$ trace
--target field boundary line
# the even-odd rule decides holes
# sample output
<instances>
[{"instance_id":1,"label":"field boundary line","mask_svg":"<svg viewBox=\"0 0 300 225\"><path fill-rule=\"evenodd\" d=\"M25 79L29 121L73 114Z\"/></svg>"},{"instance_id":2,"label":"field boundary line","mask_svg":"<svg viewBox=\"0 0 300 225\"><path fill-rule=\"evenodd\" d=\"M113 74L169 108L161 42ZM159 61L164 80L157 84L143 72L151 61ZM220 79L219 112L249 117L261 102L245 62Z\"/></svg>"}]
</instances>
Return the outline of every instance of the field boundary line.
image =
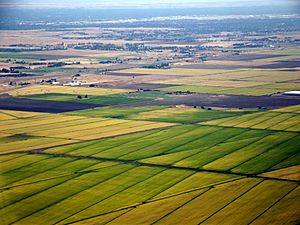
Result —
<instances>
[{"instance_id":1,"label":"field boundary line","mask_svg":"<svg viewBox=\"0 0 300 225\"><path fill-rule=\"evenodd\" d=\"M300 123L297 124L293 124L287 127L286 127L284 131L290 132L294 132L292 131L286 130L289 129L299 124ZM300 114L300 113L294 116L295 117L300 115ZM292 117L288 119L294 118ZM298 133L299 133L299 132L298 131Z\"/></svg>"},{"instance_id":2,"label":"field boundary line","mask_svg":"<svg viewBox=\"0 0 300 225\"><path fill-rule=\"evenodd\" d=\"M266 149L261 153L252 157L241 163L229 169L230 171L248 162L249 161L254 159L274 149L274 146L270 146L272 147L269 147ZM297 137L297 135L296 135L292 137L291 137L286 140L284 140L278 143L277 142L275 147L281 146L281 145L285 144L285 143L290 141ZM258 174L262 173L265 171L257 173Z\"/></svg>"},{"instance_id":3,"label":"field boundary line","mask_svg":"<svg viewBox=\"0 0 300 225\"><path fill-rule=\"evenodd\" d=\"M12 223L15 223L33 215L40 211L52 206L62 201L79 193L93 187L98 185L114 177L129 171L132 169L137 168L135 167L131 168L130 168L114 176L108 178L103 181L93 184L92 186L88 188L77 192L70 195L69 196L62 199L60 199L56 202L52 203L51 204L37 210L29 214L19 218L15 221ZM63 182L57 185L51 186L51 187L41 191L40 193L47 190L64 183L67 181L64 181ZM67 180L68 181L72 179L73 178L71 178ZM28 196L30 197L34 196L35 194L32 195L32 196ZM83 175L85 174L81 174L79 177Z\"/></svg>"},{"instance_id":4,"label":"field boundary line","mask_svg":"<svg viewBox=\"0 0 300 225\"><path fill-rule=\"evenodd\" d=\"M265 213L272 208L282 200L296 189L300 186L298 185L294 185L296 186L290 189L292 190L290 190L285 194L281 197L275 202L261 213L248 223L247 225L250 225L251 224Z\"/></svg>"},{"instance_id":5,"label":"field boundary line","mask_svg":"<svg viewBox=\"0 0 300 225\"><path fill-rule=\"evenodd\" d=\"M100 216L105 215L116 212L128 209L129 210L121 215L128 213L126 212L130 211L138 206L146 204L152 202L154 202L155 201L151 199L164 191L168 190L170 188L186 179L195 174L196 173L194 173L190 175L186 177L185 177L181 180L174 184L164 189L164 190L157 194L148 198L148 200L146 200L140 203L136 203L131 205L122 207L118 209L110 211L109 212L96 215L86 218L81 219L76 221L67 223L68 224L72 224L77 222L86 220L94 218ZM109 222L113 221L115 218L109 221ZM164 170L160 172L163 172L167 170Z\"/></svg>"},{"instance_id":6,"label":"field boundary line","mask_svg":"<svg viewBox=\"0 0 300 225\"><path fill-rule=\"evenodd\" d=\"M205 219L201 221L201 222L197 224L200 225L207 221L207 220L211 218L218 213L231 204L237 200L241 197L243 196L253 189L258 186L262 183L264 182L263 178L262 180L258 181L258 183L257 183L252 186L247 190L242 193L230 201L222 207L220 208L216 211L210 215Z\"/></svg>"},{"instance_id":7,"label":"field boundary line","mask_svg":"<svg viewBox=\"0 0 300 225\"><path fill-rule=\"evenodd\" d=\"M298 133L296 134L300 133L297 131L281 130L266 129L264 128L259 129L259 128L242 127L229 126L225 125L219 125L203 124L199 124L202 126L213 126L218 127L233 128L245 129L250 130L255 130L260 131L258 130L262 131L262 130L271 132L276 133L280 132L293 133Z\"/></svg>"},{"instance_id":8,"label":"field boundary line","mask_svg":"<svg viewBox=\"0 0 300 225\"><path fill-rule=\"evenodd\" d=\"M176 147L176 148L169 150L168 150L164 153L168 153L170 154L180 152L180 150L178 151L175 150L186 145L187 144L189 144L195 141L197 141L201 139L205 138L210 135L220 131L225 130L225 128L219 128L221 129L214 130L204 134L203 136L198 137L198 136L189 141L187 141L177 146ZM175 152L170 152L173 151Z\"/></svg>"},{"instance_id":9,"label":"field boundary line","mask_svg":"<svg viewBox=\"0 0 300 225\"><path fill-rule=\"evenodd\" d=\"M140 181L136 182L125 188L102 199L101 200L94 203L85 207L85 208L78 210L80 211L75 212L70 215L70 214L66 217L54 223L54 224L58 224L73 216L94 206L114 196L121 193L126 190L133 187L138 184L142 183L167 170L165 169L163 169L144 179ZM131 169L135 169L139 167L134 167L127 171L130 171ZM131 207L137 204L132 204L132 205L128 207ZM56 202L55 204L57 204ZM72 221L71 223L73 223Z\"/></svg>"},{"instance_id":10,"label":"field boundary line","mask_svg":"<svg viewBox=\"0 0 300 225\"><path fill-rule=\"evenodd\" d=\"M175 126L170 126L164 127L154 128L142 131L138 131L134 132L115 135L107 137L102 137L93 139L85 140L81 140L77 142L71 143L62 144L58 145L55 145L47 147L38 148L30 150L21 150L9 152L4 153L0 153L0 156L2 156L16 154L25 154L31 151L39 151L41 152L51 148L58 147L62 147L74 144L84 143L86 142L102 140L110 138L118 137L126 135L135 134L143 132L158 130L165 130L171 127L175 127L178 125L173 125Z\"/></svg>"},{"instance_id":11,"label":"field boundary line","mask_svg":"<svg viewBox=\"0 0 300 225\"><path fill-rule=\"evenodd\" d=\"M9 206L10 205L14 204L28 198L40 193L41 193L47 190L57 186L64 183L65 182L72 180L73 178L77 178L85 174L86 173L82 173L81 175L80 173L78 177L75 173L74 175L75 176L71 178L63 181L63 182L58 183L49 187L46 187L46 188L31 194L27 196L12 203L3 207L1 207L1 209ZM90 166L86 167L89 168ZM112 165L115 166L117 165ZM92 166L94 165L90 165Z\"/></svg>"},{"instance_id":12,"label":"field boundary line","mask_svg":"<svg viewBox=\"0 0 300 225\"><path fill-rule=\"evenodd\" d=\"M269 120L271 120L277 117L283 115L279 113L278 113L270 112L272 113L276 114L274 115L269 118L267 118L261 121L255 123L249 126L250 129L255 126L265 122ZM261 115L263 117L264 116L269 114L267 113L271 113L269 112L267 112L265 114ZM263 128L257 128L260 129L268 129L265 127ZM256 119L260 118L258 117L259 118L254 118ZM245 121L248 122L250 121Z\"/></svg>"},{"instance_id":13,"label":"field boundary line","mask_svg":"<svg viewBox=\"0 0 300 225\"><path fill-rule=\"evenodd\" d=\"M25 153L24 155L20 155L13 158L7 159L3 161L1 161L1 163L5 163L18 158L23 156L26 155ZM2 154L1 156L0 154L0 160L1 158Z\"/></svg>"},{"instance_id":14,"label":"field boundary line","mask_svg":"<svg viewBox=\"0 0 300 225\"><path fill-rule=\"evenodd\" d=\"M274 169L272 169L273 167L283 162L288 159L293 157L298 154L300 153L298 152L297 152L293 154L281 160L281 161L269 168L268 167L268 171L266 172L271 172L283 169L288 168L292 166L296 166L300 164L296 164L283 167Z\"/></svg>"},{"instance_id":15,"label":"field boundary line","mask_svg":"<svg viewBox=\"0 0 300 225\"><path fill-rule=\"evenodd\" d=\"M202 153L209 150L209 149L214 147L218 145L223 143L227 143L226 140L228 140L236 136L236 134L234 134L225 140L221 141L217 143L215 143L211 146L207 147L196 153L183 158L179 160L174 162L172 165L176 164L177 163L190 157L192 157L200 153ZM237 135L239 135L248 131L244 131L241 133ZM177 152L173 152L176 153L181 152L181 151L175 151ZM182 152L186 151L190 151L189 150L185 150L183 151ZM211 134L213 133L211 133L206 136L206 137ZM198 168L200 167L195 167ZM172 154L171 152L170 154Z\"/></svg>"},{"instance_id":16,"label":"field boundary line","mask_svg":"<svg viewBox=\"0 0 300 225\"><path fill-rule=\"evenodd\" d=\"M126 153L122 155L118 156L118 158L128 155L132 153L137 152L143 149L153 145L153 143L146 145L132 151ZM164 138L164 139L157 142L155 144L163 142L167 140L168 140L178 137L176 135L172 135L172 137L171 137L168 139L169 138ZM195 127L195 129L181 132L180 133L179 135L183 135L189 132L191 132L196 129ZM96 154L98 153L91 155L93 157L94 155L98 155ZM110 149L109 149L105 151L110 151ZM159 133L158 131L157 133Z\"/></svg>"},{"instance_id":17,"label":"field boundary line","mask_svg":"<svg viewBox=\"0 0 300 225\"><path fill-rule=\"evenodd\" d=\"M280 129L272 129L272 127L279 125L284 121L287 120L289 120L297 116L298 115L293 115L293 114L287 119L285 119L285 118L281 120L282 121L275 123L277 124L273 124L265 128L266 129L274 130L278 130ZM287 128L283 129L280 130L282 131L284 131L290 127L289 125ZM287 114L291 114L289 113L281 113L281 115ZM293 125L295 125L294 123Z\"/></svg>"},{"instance_id":18,"label":"field boundary line","mask_svg":"<svg viewBox=\"0 0 300 225\"><path fill-rule=\"evenodd\" d=\"M148 123L149 124L144 124L132 125L128 127L119 129L111 130L114 131L118 130L120 131L129 130L127 129L141 128L154 125L157 124L157 125L161 124L158 122L155 122L143 121ZM102 130L102 132L90 134L82 136L80 137L86 137L96 135L102 135L100 134L106 133L106 131L104 132ZM169 125L163 127L171 127L181 125L179 124L170 123L166 123L164 123ZM127 124L125 123L118 123L118 124L114 124L110 126L118 128L118 126L116 126L122 124ZM128 121L127 123L128 123L133 122L138 122L136 121ZM147 127L146 130L142 130L139 132L142 132L147 131ZM127 133L129 134L133 132L131 132ZM106 137L107 138L111 136ZM102 126L105 127L107 126ZM81 129L80 132L82 131ZM155 129L154 127L153 129ZM134 132L136 131L132 131Z\"/></svg>"},{"instance_id":19,"label":"field boundary line","mask_svg":"<svg viewBox=\"0 0 300 225\"><path fill-rule=\"evenodd\" d=\"M115 162L123 164L129 164L141 166L154 167L159 167L169 169L173 169L186 170L200 172L208 172L222 174L234 175L246 177L257 178L263 178L269 180L287 181L297 183L299 183L300 181L294 181L286 179L280 178L272 178L263 176L256 174L248 174L240 173L229 171L216 170L196 168L177 166L167 164L163 164L147 163L138 161L130 160L126 160L114 159L98 157L82 156L71 155L63 154L59 154L43 152L35 151L29 151L28 154L46 155L56 157L67 157L81 159L85 159L102 161Z\"/></svg>"},{"instance_id":20,"label":"field boundary line","mask_svg":"<svg viewBox=\"0 0 300 225\"><path fill-rule=\"evenodd\" d=\"M284 167L276 169L270 170L271 169L275 166L288 159L300 153L299 152L298 150L297 152L296 152L293 154L286 157L282 159L278 162L275 164L274 164L266 169L265 172L261 172L263 173L267 173L272 172L274 171L283 169L294 166L296 166L299 164L291 165ZM298 137L296 136L292 138L291 139ZM270 151L269 149L268 151Z\"/></svg>"},{"instance_id":21,"label":"field boundary line","mask_svg":"<svg viewBox=\"0 0 300 225\"><path fill-rule=\"evenodd\" d=\"M112 147L104 148L106 149L102 150L101 151L94 154L88 155L89 156L93 156L99 153L103 153L103 152L111 150L112 148L116 148L121 146L132 142L133 141L134 141L134 139L127 142L119 144L117 144ZM154 131L153 133L147 134L142 137L143 138L151 135L155 133ZM71 152L71 155L74 150L70 150L72 151L68 151L65 153L70 154ZM86 146L83 147L75 150L75 151L79 150L86 147ZM93 144L87 146L91 146L95 144L94 142ZM142 132L144 131L140 132L140 133L144 133ZM143 132L147 132L149 131L145 131ZM161 131L156 132L158 133Z\"/></svg>"},{"instance_id":22,"label":"field boundary line","mask_svg":"<svg viewBox=\"0 0 300 225\"><path fill-rule=\"evenodd\" d=\"M93 165L89 165L88 167L84 168L83 167L83 171L77 171L70 173L59 175L42 179L31 182L22 183L17 185L11 186L6 186L1 189L10 189L22 186L30 185L32 184L46 181L59 178L62 177L74 175L79 174L84 174L96 172L99 172L99 170L115 166L118 164L103 167L96 169L89 170L85 171L84 170L90 167L105 162L100 162ZM74 160L70 162L69 163L76 161Z\"/></svg>"},{"instance_id":23,"label":"field boundary line","mask_svg":"<svg viewBox=\"0 0 300 225\"><path fill-rule=\"evenodd\" d=\"M249 144L250 143L245 143L242 147L235 149L230 152L229 152L226 154L225 154L218 158L214 159L211 160L207 162L203 165L202 165L199 167L197 168L201 168L213 162L214 161L218 160L232 153L248 146ZM209 153L209 150L211 149L209 149L204 150L208 153ZM255 141L259 140L258 139L257 137Z\"/></svg>"},{"instance_id":24,"label":"field boundary line","mask_svg":"<svg viewBox=\"0 0 300 225\"><path fill-rule=\"evenodd\" d=\"M8 131L12 132L15 129L29 128L41 126L46 125L53 125L59 122L56 121L56 122L51 121L51 119L55 119L55 118L55 117L53 118L49 116L51 118L47 118L46 114L44 119L43 116L41 120L38 119L40 118L36 118L36 120L32 121L24 121L20 122L20 121L16 123L10 124L4 124L4 125L0 123L1 126L8 125L15 125L19 124L23 125L30 124L32 122L45 121L49 120L52 122L48 123L35 125L23 126L16 128L11 128L3 130L8 132ZM77 120L77 119L74 118L66 121L63 122L69 122ZM26 118L20 118L19 120L24 120L29 118L24 117ZM59 119L59 117L56 118L56 119ZM69 117L67 116L63 115L66 117ZM85 118L80 119L81 120ZM73 116L68 116L71 117ZM19 119L15 119L17 120Z\"/></svg>"},{"instance_id":25,"label":"field boundary line","mask_svg":"<svg viewBox=\"0 0 300 225\"><path fill-rule=\"evenodd\" d=\"M150 200L124 207L118 209L105 213L100 214L93 216L68 223L66 224L71 224L86 220L109 214L112 213L128 209L131 209L121 215L123 215L129 211L139 206L140 206L154 202L170 198L196 191L210 187L213 188L216 186L242 179L246 179L242 177L238 177L240 178L236 178L208 185L201 187L196 188L181 192L170 195L169 195L155 199L150 199ZM112 219L110 222L115 219ZM166 189L167 190L170 188ZM182 182L181 180L180 182Z\"/></svg>"},{"instance_id":26,"label":"field boundary line","mask_svg":"<svg viewBox=\"0 0 300 225\"><path fill-rule=\"evenodd\" d=\"M184 191L179 192L172 194L167 195L162 197L151 199L150 200L145 202L145 204L154 202L159 201L170 198L175 197L180 195L189 193L203 189L208 188L215 188L217 186L222 185L224 184L233 182L238 180L245 179L244 177L236 177L238 178L233 178L222 181L215 183L210 184L203 186L194 188ZM173 184L172 188L174 186ZM182 182L181 180L180 182Z\"/></svg>"},{"instance_id":27,"label":"field boundary line","mask_svg":"<svg viewBox=\"0 0 300 225\"><path fill-rule=\"evenodd\" d=\"M194 132L198 129L200 128L198 127L197 127L193 129L179 134L179 135L172 136L171 138L162 140L162 141L157 142L157 143L161 143L166 141L168 142L173 139L175 138L175 139L179 137L183 136L189 133ZM193 138L189 141L185 141L184 143L181 143L175 147L174 148L174 149L177 148L181 147L198 139L199 137L197 138ZM206 137L208 135L218 131L219 130L214 130L216 131L212 131L209 133L204 134L204 136L200 137L200 139ZM152 156L150 157L135 159L137 160L141 160L154 157L156 156ZM137 152L142 150L144 148L141 148L135 151L130 152L132 153ZM168 150L165 152L163 153L167 153L170 151ZM126 154L124 155L122 156L124 156L128 155ZM150 144L148 147L151 146ZM119 156L118 158L120 158Z\"/></svg>"},{"instance_id":28,"label":"field boundary line","mask_svg":"<svg viewBox=\"0 0 300 225\"><path fill-rule=\"evenodd\" d=\"M1 110L0 113L5 115L13 117L13 118L1 120L1 121L5 121L10 120L20 119L20 118L14 115L8 113L3 110Z\"/></svg>"},{"instance_id":29,"label":"field boundary line","mask_svg":"<svg viewBox=\"0 0 300 225\"><path fill-rule=\"evenodd\" d=\"M57 128L53 128L56 129L65 128L77 126L91 124L89 123L102 122L109 120L103 119L105 120L90 122L84 122L84 123L68 125ZM32 132L39 132L43 131L52 130L52 128L48 129L50 128L42 128L42 129L34 131ZM79 119L77 121L77 119L69 121L65 121L67 122L78 121L84 121L90 118L83 118ZM33 127L39 127L35 125L36 126L30 126ZM51 125L52 125L52 123L48 124ZM24 127L27 128L29 127ZM47 123L46 125L48 125Z\"/></svg>"},{"instance_id":30,"label":"field boundary line","mask_svg":"<svg viewBox=\"0 0 300 225\"><path fill-rule=\"evenodd\" d=\"M151 225L153 225L165 218L175 212L179 209L183 207L199 197L206 193L212 189L214 188L212 187L208 187L207 190L205 190L198 195L189 200L182 204L178 206L174 209L169 212L155 221L150 224Z\"/></svg>"},{"instance_id":31,"label":"field boundary line","mask_svg":"<svg viewBox=\"0 0 300 225\"><path fill-rule=\"evenodd\" d=\"M203 167L213 162L223 158L235 152L247 147L248 145L249 147L249 142L248 144L244 144L246 145L242 147L232 151L231 152L220 157L216 159L212 160L204 165L201 167ZM255 137L255 142L251 142L250 144L253 144L259 141L260 141L269 135L271 134L267 133L265 134L264 134L260 136ZM252 130L247 130L250 131ZM245 140L247 139L242 139ZM207 150L209 150L208 148ZM229 169L228 171L230 171Z\"/></svg>"},{"instance_id":32,"label":"field boundary line","mask_svg":"<svg viewBox=\"0 0 300 225\"><path fill-rule=\"evenodd\" d=\"M116 126L121 124L125 124L129 122L130 121L124 121L120 120L120 121L117 122L119 123L110 124L102 126L98 126L95 128L103 128L112 126ZM91 128L83 128L85 129L74 130L76 131L65 132L62 134L68 134L73 133L80 132L88 130L91 130ZM56 128L52 129L44 130L44 132L47 131L49 132L50 131L60 130L60 128ZM99 121L99 123L106 121L109 121L109 119L103 121ZM86 136L90 135L92 134L87 134L89 135L85 135ZM80 137L84 137L85 136L83 135ZM80 127L80 125L76 125L79 127ZM89 124L93 124L92 122ZM77 140L81 140L83 139L79 139ZM50 137L51 137L51 135L49 136ZM53 137L54 137L56 136L52 136ZM87 125L86 123L85 125ZM37 132L39 132L38 130Z\"/></svg>"}]
</instances>

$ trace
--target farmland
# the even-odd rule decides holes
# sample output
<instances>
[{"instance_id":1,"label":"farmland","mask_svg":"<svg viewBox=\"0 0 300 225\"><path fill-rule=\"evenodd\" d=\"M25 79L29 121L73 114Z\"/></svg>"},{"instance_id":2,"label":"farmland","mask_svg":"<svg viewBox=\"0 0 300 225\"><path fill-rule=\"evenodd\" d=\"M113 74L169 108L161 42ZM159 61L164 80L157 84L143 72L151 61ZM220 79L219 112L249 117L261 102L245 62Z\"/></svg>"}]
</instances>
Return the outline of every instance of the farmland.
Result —
<instances>
[{"instance_id":1,"label":"farmland","mask_svg":"<svg viewBox=\"0 0 300 225\"><path fill-rule=\"evenodd\" d=\"M164 70L142 69L129 69L124 71L124 73L139 74L151 74L165 76L169 76L169 79L162 81L153 81L154 83L175 84L179 86L163 88L161 90L174 92L177 91L187 91L199 93L226 94L260 95L264 95L291 90L298 90L300 87L298 83L294 81L299 78L298 74L293 71L282 71L282 69L254 69L250 68L246 69L221 70L207 69L197 69L175 68L173 69Z\"/></svg>"},{"instance_id":2,"label":"farmland","mask_svg":"<svg viewBox=\"0 0 300 225\"><path fill-rule=\"evenodd\" d=\"M209 15L209 10L201 16L197 16L198 11L180 10L175 7L166 15L161 15L161 9L136 11L132 10L102 11L77 10L68 12L58 8L52 11L42 9L32 18L21 10L16 13L8 10L10 18L17 17L16 21L10 21L3 16L0 26L0 131L0 225L68 225L236 225L300 224L300 96L300 34L298 14L283 11L282 15L254 12L244 15L225 15ZM195 16L182 16L186 11Z\"/></svg>"},{"instance_id":3,"label":"farmland","mask_svg":"<svg viewBox=\"0 0 300 225\"><path fill-rule=\"evenodd\" d=\"M108 224L149 224L173 224L176 218L183 218L186 224L214 224L224 220L232 223L243 221L241 224L252 222L263 224L271 219L275 222L277 217L292 222L297 216L296 197L298 193L298 172L293 168L298 165L298 160L293 160L299 152L298 144L300 140L299 133L286 129L261 129L252 126L251 118L261 121L259 115L267 118L282 115L285 119L287 114L297 111L297 107L265 112L235 110L223 111L212 111L184 108L143 107L128 109L115 108L92 109L55 115L47 113L31 113L1 110L2 114L8 116L1 119L1 166L2 194L1 215L12 215L4 217L3 224L26 224L41 221L46 224L89 224L93 223ZM235 121L238 117L248 122L242 126L229 126L218 121ZM235 208L241 208L241 214L234 215ZM166 119L164 113L178 119ZM283 212L283 207L289 207L288 213ZM52 196L48 201L43 200L48 196ZM294 172L293 176L283 175ZM222 194L223 198L213 198ZM166 123L158 121L172 120ZM28 208L20 207L31 204Z\"/></svg>"},{"instance_id":4,"label":"farmland","mask_svg":"<svg viewBox=\"0 0 300 225\"><path fill-rule=\"evenodd\" d=\"M77 88L57 86L42 86L38 85L28 88L22 88L15 91L9 92L10 95L15 96L27 95L42 94L51 94L55 93L64 94L74 94L85 95L83 94L100 96L104 95L115 94L119 93L126 92L126 90L110 89L104 89L96 88L98 89L88 88L83 88L81 87Z\"/></svg>"},{"instance_id":5,"label":"farmland","mask_svg":"<svg viewBox=\"0 0 300 225\"><path fill-rule=\"evenodd\" d=\"M201 69L173 69L168 70L134 69L125 70L123 74L144 74L135 78L152 76L148 83L174 85L146 91L136 90L140 83L106 87L73 87L53 85L36 85L14 89L7 93L13 97L2 97L9 102L19 101L25 111L0 110L1 174L1 224L38 224L40 220L45 224L219 224L279 224L283 221L290 225L299 220L298 202L299 198L299 106L295 97L283 96L258 96L280 91L298 89L298 84L289 81L297 79L297 73L284 71L281 77L276 71L242 70L232 71ZM43 113L30 105L40 102L45 108ZM203 103L188 103L185 99L200 98ZM253 104L243 109L238 101ZM179 98L181 105L169 104ZM156 76L167 76L158 83ZM197 93L216 93L221 95L202 95ZM269 108L256 107L266 102ZM225 93L238 94L242 96L226 96ZM73 108L66 109L67 104L75 104ZM21 102L31 103L26 108ZM56 103L57 109L48 108ZM232 102L240 107L231 107Z\"/></svg>"}]
</instances>

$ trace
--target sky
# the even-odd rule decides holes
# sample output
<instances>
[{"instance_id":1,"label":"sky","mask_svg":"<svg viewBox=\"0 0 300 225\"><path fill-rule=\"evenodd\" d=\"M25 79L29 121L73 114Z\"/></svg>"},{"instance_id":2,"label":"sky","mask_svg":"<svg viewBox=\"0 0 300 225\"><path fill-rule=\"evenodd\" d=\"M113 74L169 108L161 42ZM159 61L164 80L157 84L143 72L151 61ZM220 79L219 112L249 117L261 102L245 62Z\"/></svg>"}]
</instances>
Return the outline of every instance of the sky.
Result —
<instances>
[{"instance_id":1,"label":"sky","mask_svg":"<svg viewBox=\"0 0 300 225\"><path fill-rule=\"evenodd\" d=\"M0 7L4 7L35 8L98 8L171 8L205 7L249 7L258 6L256 7L265 6L292 7L300 7L300 0L0 0Z\"/></svg>"}]
</instances>

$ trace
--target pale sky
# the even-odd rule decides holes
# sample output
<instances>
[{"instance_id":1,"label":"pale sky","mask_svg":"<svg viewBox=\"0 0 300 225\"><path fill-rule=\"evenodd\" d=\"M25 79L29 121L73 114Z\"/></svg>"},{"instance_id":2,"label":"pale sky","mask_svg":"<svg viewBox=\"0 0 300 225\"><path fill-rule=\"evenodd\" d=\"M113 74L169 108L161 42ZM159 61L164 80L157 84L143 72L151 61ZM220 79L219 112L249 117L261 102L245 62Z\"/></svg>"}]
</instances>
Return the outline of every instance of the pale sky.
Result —
<instances>
[{"instance_id":1,"label":"pale sky","mask_svg":"<svg viewBox=\"0 0 300 225\"><path fill-rule=\"evenodd\" d=\"M183 7L187 8L190 7L224 7L235 6L239 7L260 6L300 6L300 0L0 0L0 6L5 7L5 6L14 7L39 8L78 8L82 7L87 8L136 8L143 7L141 8L150 7L176 7L174 8Z\"/></svg>"}]
</instances>

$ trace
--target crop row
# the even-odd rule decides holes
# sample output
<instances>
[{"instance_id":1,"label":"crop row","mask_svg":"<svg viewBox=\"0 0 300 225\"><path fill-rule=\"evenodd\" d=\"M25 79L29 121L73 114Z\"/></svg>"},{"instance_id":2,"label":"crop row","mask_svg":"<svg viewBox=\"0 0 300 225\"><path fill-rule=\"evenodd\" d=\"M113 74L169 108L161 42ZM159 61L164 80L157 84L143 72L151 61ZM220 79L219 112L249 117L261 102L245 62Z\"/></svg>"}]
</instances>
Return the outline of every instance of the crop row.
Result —
<instances>
[{"instance_id":1,"label":"crop row","mask_svg":"<svg viewBox=\"0 0 300 225\"><path fill-rule=\"evenodd\" d=\"M115 164L82 159L78 160L73 160L62 158L44 158L40 156L30 155L36 162L29 164L24 163L23 167L12 166L12 169L2 174L4 180L8 177L17 176L14 181L9 182L8 188L3 191L4 201L1 207L0 215L5 215L4 225L18 221L17 224L23 224L34 223L37 221L43 221L47 224L51 224L70 217L71 220L92 215L96 212L104 212L128 205L137 203L151 199L172 187L171 193L182 191L181 189L173 186L183 182L190 184L190 188L196 187L231 179L232 177L228 175L219 175L204 173L197 173L190 171L145 167L138 167L129 165ZM30 205L30 207L20 207L23 205ZM11 163L13 166L13 159Z\"/></svg>"},{"instance_id":2,"label":"crop row","mask_svg":"<svg viewBox=\"0 0 300 225\"><path fill-rule=\"evenodd\" d=\"M273 132L265 130L257 130L234 128L228 128L211 126L184 125L186 126L179 126L159 131L151 131L132 134L92 142L88 145L76 144L68 146L49 149L45 152L54 153L61 153L82 156L90 156L104 158L126 160L136 160L144 162L169 165L170 164L178 166L219 170L232 170L236 172L249 173L256 173L265 172L294 155L298 152L298 144L300 136L296 133L284 132Z\"/></svg>"},{"instance_id":3,"label":"crop row","mask_svg":"<svg viewBox=\"0 0 300 225\"><path fill-rule=\"evenodd\" d=\"M293 113L266 112L257 113L235 117L228 118L217 120L215 120L203 123L203 124L212 125L234 127L250 128L257 129L262 129L279 130L296 132L300 131L300 125L299 123L300 119L300 115Z\"/></svg>"},{"instance_id":4,"label":"crop row","mask_svg":"<svg viewBox=\"0 0 300 225\"><path fill-rule=\"evenodd\" d=\"M86 218L74 220L75 224L91 224L96 223L108 225L127 224L208 224L248 224L252 222L255 224L281 224L282 218L286 223L290 223L295 220L299 219L299 209L297 209L297 196L299 193L299 189L297 185L286 182L269 181L265 181L254 179L244 179L224 184L218 185L213 188L206 188L164 199L157 201L150 201L145 204L139 205L126 210L114 211L108 214Z\"/></svg>"}]
</instances>

